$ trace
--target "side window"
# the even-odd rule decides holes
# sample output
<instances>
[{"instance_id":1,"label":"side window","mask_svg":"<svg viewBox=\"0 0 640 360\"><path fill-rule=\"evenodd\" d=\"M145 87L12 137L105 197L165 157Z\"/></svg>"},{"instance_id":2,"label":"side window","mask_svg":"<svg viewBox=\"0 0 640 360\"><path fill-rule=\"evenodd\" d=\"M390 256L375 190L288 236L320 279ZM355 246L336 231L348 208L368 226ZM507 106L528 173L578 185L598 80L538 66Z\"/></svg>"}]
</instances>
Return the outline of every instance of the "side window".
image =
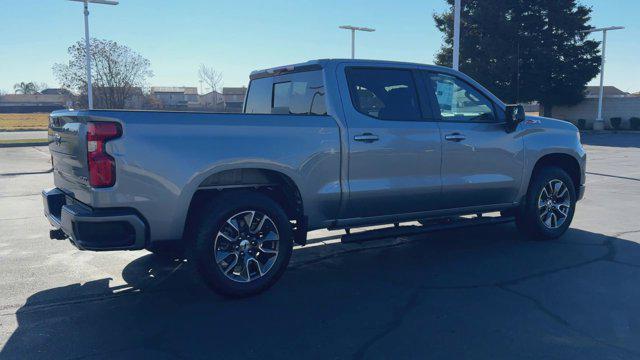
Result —
<instances>
[{"instance_id":1,"label":"side window","mask_svg":"<svg viewBox=\"0 0 640 360\"><path fill-rule=\"evenodd\" d=\"M249 89L249 93L247 98L246 113L268 114L319 115L326 115L325 93L322 75L321 71L310 71L252 80Z\"/></svg>"},{"instance_id":2,"label":"side window","mask_svg":"<svg viewBox=\"0 0 640 360\"><path fill-rule=\"evenodd\" d=\"M275 80L273 87L273 99L271 113L276 114L311 115L326 115L325 94L323 78L321 71L312 71L289 74L282 77L284 81Z\"/></svg>"},{"instance_id":3,"label":"side window","mask_svg":"<svg viewBox=\"0 0 640 360\"><path fill-rule=\"evenodd\" d=\"M420 120L421 116L419 102L412 73L410 70L382 69L354 68L348 68L346 74L352 103L356 110L366 115L383 120Z\"/></svg>"},{"instance_id":4,"label":"side window","mask_svg":"<svg viewBox=\"0 0 640 360\"><path fill-rule=\"evenodd\" d=\"M434 93L438 103L441 116L443 121L468 122L492 122L496 121L496 117L494 113L492 102L479 92L464 81L455 77L449 75L433 73L427 73L429 89Z\"/></svg>"},{"instance_id":5,"label":"side window","mask_svg":"<svg viewBox=\"0 0 640 360\"><path fill-rule=\"evenodd\" d=\"M259 78L251 81L248 92L245 108L245 113L254 114L271 114L271 106L272 78Z\"/></svg>"}]
</instances>

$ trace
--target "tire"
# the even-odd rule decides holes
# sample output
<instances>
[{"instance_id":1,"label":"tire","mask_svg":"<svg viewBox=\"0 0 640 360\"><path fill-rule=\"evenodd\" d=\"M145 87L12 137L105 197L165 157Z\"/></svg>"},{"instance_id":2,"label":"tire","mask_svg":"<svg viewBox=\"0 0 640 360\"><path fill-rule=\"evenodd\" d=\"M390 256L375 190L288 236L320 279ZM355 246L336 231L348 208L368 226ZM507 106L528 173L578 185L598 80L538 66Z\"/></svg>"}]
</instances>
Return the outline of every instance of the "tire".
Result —
<instances>
[{"instance_id":1,"label":"tire","mask_svg":"<svg viewBox=\"0 0 640 360\"><path fill-rule=\"evenodd\" d=\"M576 203L576 195L574 183L569 175L562 168L548 167L537 171L533 176L523 205L516 214L516 224L519 230L524 236L533 240L546 240L558 238L564 234L569 227L574 215Z\"/></svg>"},{"instance_id":2,"label":"tire","mask_svg":"<svg viewBox=\"0 0 640 360\"><path fill-rule=\"evenodd\" d=\"M288 217L280 205L270 198L260 193L249 191L233 191L222 194L214 199L212 203L202 208L202 218L196 231L194 247L194 255L197 267L206 282L215 292L228 297L244 297L257 294L269 288L281 277L289 262L293 245L293 232Z\"/></svg>"}]
</instances>

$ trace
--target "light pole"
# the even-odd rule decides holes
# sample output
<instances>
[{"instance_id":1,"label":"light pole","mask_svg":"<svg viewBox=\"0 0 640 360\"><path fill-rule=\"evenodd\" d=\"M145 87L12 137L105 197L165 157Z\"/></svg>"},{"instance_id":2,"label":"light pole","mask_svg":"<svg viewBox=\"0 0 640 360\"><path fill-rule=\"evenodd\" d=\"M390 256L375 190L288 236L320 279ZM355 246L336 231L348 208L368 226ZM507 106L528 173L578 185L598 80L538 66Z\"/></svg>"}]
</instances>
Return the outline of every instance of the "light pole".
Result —
<instances>
[{"instance_id":1,"label":"light pole","mask_svg":"<svg viewBox=\"0 0 640 360\"><path fill-rule=\"evenodd\" d=\"M363 27L357 27L349 25L338 26L341 29L351 30L351 58L354 59L355 57L355 31L373 32L376 30L375 29Z\"/></svg>"},{"instance_id":2,"label":"light pole","mask_svg":"<svg viewBox=\"0 0 640 360\"><path fill-rule=\"evenodd\" d=\"M88 18L89 16L88 3L92 3L110 5L117 5L119 1L105 0L69 0L71 1L82 2L84 6L84 14L85 36L85 60L87 80L87 87L88 105L89 109L93 109L93 102L92 85L91 74L90 51L90 46L89 27Z\"/></svg>"},{"instance_id":3,"label":"light pole","mask_svg":"<svg viewBox=\"0 0 640 360\"><path fill-rule=\"evenodd\" d=\"M454 20L453 55L453 69L458 71L459 67L459 59L460 37L460 22L461 4L461 0L455 0L454 9Z\"/></svg>"},{"instance_id":4,"label":"light pole","mask_svg":"<svg viewBox=\"0 0 640 360\"><path fill-rule=\"evenodd\" d=\"M607 31L612 30L619 30L625 28L621 26L613 26L611 27L599 28L595 28L587 30L581 31L584 33L588 33L597 32L601 31L603 34L602 49L600 71L600 84L599 89L598 110L598 114L593 127L594 130L604 130L604 120L602 116L603 95L604 89L603 82L604 84L604 73L605 57L606 45Z\"/></svg>"}]
</instances>

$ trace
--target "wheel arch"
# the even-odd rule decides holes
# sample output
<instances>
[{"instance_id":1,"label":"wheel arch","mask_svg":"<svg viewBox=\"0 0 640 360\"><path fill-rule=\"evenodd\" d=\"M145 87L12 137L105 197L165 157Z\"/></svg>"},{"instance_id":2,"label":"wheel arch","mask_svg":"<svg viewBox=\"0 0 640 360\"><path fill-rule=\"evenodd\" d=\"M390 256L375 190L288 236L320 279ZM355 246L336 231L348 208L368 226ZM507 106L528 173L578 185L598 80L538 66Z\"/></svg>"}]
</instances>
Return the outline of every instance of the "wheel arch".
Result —
<instances>
[{"instance_id":1,"label":"wheel arch","mask_svg":"<svg viewBox=\"0 0 640 360\"><path fill-rule=\"evenodd\" d=\"M564 153L551 153L543 156L538 159L533 167L529 181L529 185L532 178L543 168L552 166L560 168L567 172L574 184L574 189L576 197L577 198L582 179L581 180L582 174L580 164L578 160L574 156Z\"/></svg>"},{"instance_id":2,"label":"wheel arch","mask_svg":"<svg viewBox=\"0 0 640 360\"><path fill-rule=\"evenodd\" d=\"M190 201L184 226L185 237L191 237L201 215L198 211L205 204L213 200L221 194L227 192L248 189L265 194L281 205L288 216L293 221L295 238L296 243L302 244L306 242L306 220L303 201L300 189L294 180L282 171L257 167L222 170L209 175L200 182L192 196Z\"/></svg>"}]
</instances>

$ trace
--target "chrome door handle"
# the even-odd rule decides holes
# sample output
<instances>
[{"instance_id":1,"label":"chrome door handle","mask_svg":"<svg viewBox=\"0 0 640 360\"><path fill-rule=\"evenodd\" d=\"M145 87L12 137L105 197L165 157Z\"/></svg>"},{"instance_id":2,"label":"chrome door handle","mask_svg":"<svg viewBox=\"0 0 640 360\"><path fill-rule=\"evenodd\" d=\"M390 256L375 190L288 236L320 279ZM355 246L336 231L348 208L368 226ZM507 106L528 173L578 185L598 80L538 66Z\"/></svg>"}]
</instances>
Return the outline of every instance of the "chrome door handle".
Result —
<instances>
[{"instance_id":1,"label":"chrome door handle","mask_svg":"<svg viewBox=\"0 0 640 360\"><path fill-rule=\"evenodd\" d=\"M371 143L379 140L379 137L376 135L369 133L362 133L364 134L354 136L354 140L357 141L369 143Z\"/></svg>"},{"instance_id":2,"label":"chrome door handle","mask_svg":"<svg viewBox=\"0 0 640 360\"><path fill-rule=\"evenodd\" d=\"M445 139L449 141L458 142L465 140L466 138L465 136L459 133L452 133L454 134L449 134L445 136Z\"/></svg>"}]
</instances>

